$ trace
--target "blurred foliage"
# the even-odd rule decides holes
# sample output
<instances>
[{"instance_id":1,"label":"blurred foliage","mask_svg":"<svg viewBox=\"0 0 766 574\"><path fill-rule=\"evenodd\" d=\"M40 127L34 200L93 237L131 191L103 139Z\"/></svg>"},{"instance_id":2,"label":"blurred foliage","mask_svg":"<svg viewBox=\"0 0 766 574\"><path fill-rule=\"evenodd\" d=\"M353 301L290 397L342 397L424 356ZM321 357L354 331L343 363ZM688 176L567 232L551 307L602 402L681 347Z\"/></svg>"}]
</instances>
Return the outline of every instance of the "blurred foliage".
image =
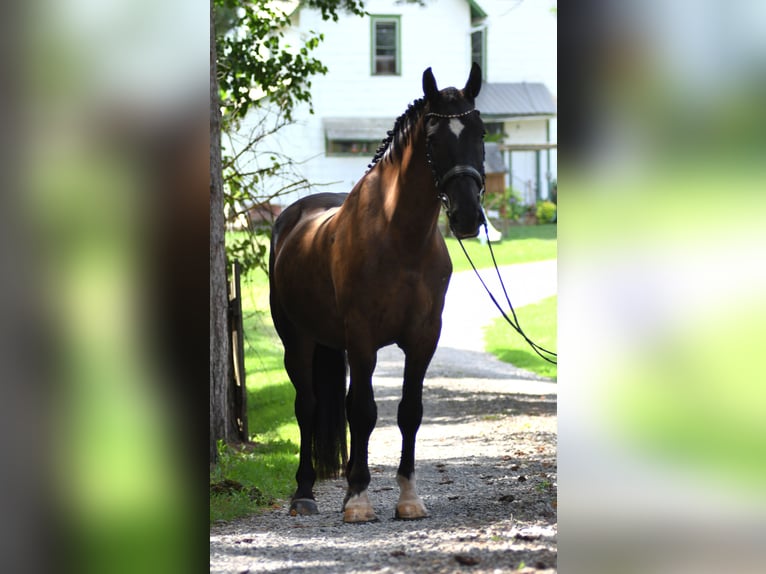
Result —
<instances>
[{"instance_id":1,"label":"blurred foliage","mask_svg":"<svg viewBox=\"0 0 766 574\"><path fill-rule=\"evenodd\" d=\"M251 224L250 229L245 231L226 233L227 258L229 263L238 262L243 270L250 270L259 269L268 274L268 247L270 239L271 227L266 222ZM231 270L231 264L227 268Z\"/></svg>"},{"instance_id":2,"label":"blurred foliage","mask_svg":"<svg viewBox=\"0 0 766 574\"><path fill-rule=\"evenodd\" d=\"M486 210L497 210L500 217L512 221L518 221L523 215L526 209L522 202L522 198L521 194L509 186L501 193L496 193L486 194L484 205Z\"/></svg>"},{"instance_id":3,"label":"blurred foliage","mask_svg":"<svg viewBox=\"0 0 766 574\"><path fill-rule=\"evenodd\" d=\"M537 222L542 224L555 222L557 211L557 205L550 201L543 201L537 203L536 210Z\"/></svg>"}]
</instances>

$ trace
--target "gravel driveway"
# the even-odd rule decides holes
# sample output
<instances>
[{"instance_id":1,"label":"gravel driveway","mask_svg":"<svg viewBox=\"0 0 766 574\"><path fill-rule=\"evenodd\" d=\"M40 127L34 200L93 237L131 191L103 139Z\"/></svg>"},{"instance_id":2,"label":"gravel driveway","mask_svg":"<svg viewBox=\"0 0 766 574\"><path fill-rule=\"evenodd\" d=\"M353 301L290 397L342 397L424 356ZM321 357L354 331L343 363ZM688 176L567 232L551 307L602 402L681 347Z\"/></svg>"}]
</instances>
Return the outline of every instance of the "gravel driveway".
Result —
<instances>
[{"instance_id":1,"label":"gravel driveway","mask_svg":"<svg viewBox=\"0 0 766 574\"><path fill-rule=\"evenodd\" d=\"M370 440L371 499L380 520L371 524L345 525L340 514L346 479L319 482L314 489L321 514L308 517L288 517L285 505L260 515L210 527L210 572L393 572L555 572L557 559L556 466L556 383L501 362L482 352L481 328L498 314L471 271L453 275L445 309L443 334L425 382L423 423L419 432L416 453L417 486L431 517L417 521L400 521L392 518L399 491L395 479L401 440L396 421L396 409L400 397L403 356L396 346L381 349L374 378L379 420ZM508 266L501 270L516 308L556 293L556 261Z\"/></svg>"}]
</instances>

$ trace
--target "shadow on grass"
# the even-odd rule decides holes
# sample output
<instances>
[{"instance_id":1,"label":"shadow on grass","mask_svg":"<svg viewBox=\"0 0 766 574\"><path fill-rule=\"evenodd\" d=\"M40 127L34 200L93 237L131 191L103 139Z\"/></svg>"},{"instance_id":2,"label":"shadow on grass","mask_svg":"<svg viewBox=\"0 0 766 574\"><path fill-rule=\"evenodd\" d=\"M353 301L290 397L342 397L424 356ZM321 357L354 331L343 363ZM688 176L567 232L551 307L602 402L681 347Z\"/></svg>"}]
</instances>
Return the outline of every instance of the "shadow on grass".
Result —
<instances>
[{"instance_id":1,"label":"shadow on grass","mask_svg":"<svg viewBox=\"0 0 766 574\"><path fill-rule=\"evenodd\" d=\"M281 455L286 454L292 456L298 455L299 445L293 441L288 439L276 439L261 443L255 443L253 447L253 454L269 455L274 454Z\"/></svg>"},{"instance_id":2,"label":"shadow on grass","mask_svg":"<svg viewBox=\"0 0 766 574\"><path fill-rule=\"evenodd\" d=\"M242 448L235 447L228 449L225 457L214 471L219 479L229 479L241 483L249 493L255 488L263 496L255 498L236 492L220 494L210 497L210 522L231 520L256 513L270 506L273 501L289 497L295 487L294 477L297 466L297 457L299 449L297 425L294 414L295 391L283 370L281 350L273 344L268 332L261 331L251 337L246 352L248 391L248 431L253 442Z\"/></svg>"},{"instance_id":3,"label":"shadow on grass","mask_svg":"<svg viewBox=\"0 0 766 574\"><path fill-rule=\"evenodd\" d=\"M551 378L553 381L557 381L557 366L546 362L533 351L522 350L518 349L501 349L493 348L492 353L502 361L513 365L518 368L532 371L537 373L542 376Z\"/></svg>"},{"instance_id":4,"label":"shadow on grass","mask_svg":"<svg viewBox=\"0 0 766 574\"><path fill-rule=\"evenodd\" d=\"M275 500L284 499L290 496L295 487L294 476L296 470L299 445L291 440L277 437L271 432L269 437L263 440L248 444L245 448L229 447L211 476L211 481L235 481L243 487L240 491L224 492L210 497L210 522L230 520L252 514L270 506ZM260 496L254 497L247 493L257 492Z\"/></svg>"},{"instance_id":5,"label":"shadow on grass","mask_svg":"<svg viewBox=\"0 0 766 574\"><path fill-rule=\"evenodd\" d=\"M285 424L295 421L294 408L295 391L289 380L282 383L271 384L255 388L248 388L248 424L250 435L256 435L267 434L275 431Z\"/></svg>"}]
</instances>

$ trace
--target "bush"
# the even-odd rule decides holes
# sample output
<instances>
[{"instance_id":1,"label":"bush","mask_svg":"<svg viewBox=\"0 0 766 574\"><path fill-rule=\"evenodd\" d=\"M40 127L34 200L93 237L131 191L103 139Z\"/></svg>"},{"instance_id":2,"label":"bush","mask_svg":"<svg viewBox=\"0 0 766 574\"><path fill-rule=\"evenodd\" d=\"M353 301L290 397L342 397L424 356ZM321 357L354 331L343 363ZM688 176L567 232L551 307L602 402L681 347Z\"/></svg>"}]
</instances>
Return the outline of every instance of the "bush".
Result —
<instances>
[{"instance_id":1,"label":"bush","mask_svg":"<svg viewBox=\"0 0 766 574\"><path fill-rule=\"evenodd\" d=\"M509 187L505 189L503 193L499 193L487 194L485 198L485 208L491 210L497 210L501 218L507 220L518 221L524 213L525 208L522 204L522 198L520 193Z\"/></svg>"},{"instance_id":2,"label":"bush","mask_svg":"<svg viewBox=\"0 0 766 574\"><path fill-rule=\"evenodd\" d=\"M538 223L551 223L556 221L557 209L557 205L549 201L542 201L537 204L536 213Z\"/></svg>"}]
</instances>

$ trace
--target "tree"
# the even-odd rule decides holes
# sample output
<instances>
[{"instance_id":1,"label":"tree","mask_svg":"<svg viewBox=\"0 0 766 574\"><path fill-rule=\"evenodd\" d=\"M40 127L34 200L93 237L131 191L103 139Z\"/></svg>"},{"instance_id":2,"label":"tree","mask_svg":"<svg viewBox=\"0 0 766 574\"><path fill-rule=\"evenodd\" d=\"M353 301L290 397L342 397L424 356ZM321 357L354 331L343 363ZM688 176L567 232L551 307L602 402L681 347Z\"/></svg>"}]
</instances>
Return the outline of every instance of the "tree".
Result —
<instances>
[{"instance_id":1,"label":"tree","mask_svg":"<svg viewBox=\"0 0 766 574\"><path fill-rule=\"evenodd\" d=\"M210 405L209 436L210 448L209 459L211 463L217 462L217 440L227 438L227 386L229 379L229 351L227 321L228 306L224 236L225 232L220 136L220 111L217 76L216 40L213 5L211 2L210 37L210 295L210 323L209 327L210 347L210 389L209 393Z\"/></svg>"},{"instance_id":2,"label":"tree","mask_svg":"<svg viewBox=\"0 0 766 574\"><path fill-rule=\"evenodd\" d=\"M294 108L301 102L308 104L311 111L311 75L327 73L327 68L311 55L323 38L322 34L310 33L301 46L292 48L285 45L283 36L290 25L290 14L282 10L281 3L270 0L211 0L210 92L210 170L210 463L217 461L217 440L227 440L228 419L226 390L229 379L227 316L225 231L224 202L237 203L247 189L231 158L222 158L220 133L234 129L252 108L269 105L277 110L276 130L285 121L291 121ZM361 0L308 0L302 5L319 9L324 20L337 20L340 12L345 11L358 15L365 14ZM261 176L281 170L283 165L276 156ZM260 250L259 254L261 263L265 254ZM249 147L257 146L257 139Z\"/></svg>"},{"instance_id":3,"label":"tree","mask_svg":"<svg viewBox=\"0 0 766 574\"><path fill-rule=\"evenodd\" d=\"M244 271L257 267L266 268L266 235L271 232L268 223L257 225L250 218L251 213L270 214L270 201L281 194L306 188L313 185L298 173L295 160L278 151L264 149L262 144L272 135L293 121L293 113L298 104L308 104L309 113L313 113L310 94L312 75L327 73L327 68L311 54L323 39L323 35L312 31L297 45L288 46L285 34L291 25L291 11L297 7L295 3L260 0L245 5L239 0L216 0L216 14L219 78L223 134L228 138L222 159L225 207L228 217L239 220L248 233L227 245L227 257L240 262ZM305 4L321 9L324 19L337 19L341 10L359 15L363 14L362 3L356 0L314 0ZM258 124L248 133L242 133L242 120L252 108L257 108ZM264 182L272 184L267 190Z\"/></svg>"}]
</instances>

